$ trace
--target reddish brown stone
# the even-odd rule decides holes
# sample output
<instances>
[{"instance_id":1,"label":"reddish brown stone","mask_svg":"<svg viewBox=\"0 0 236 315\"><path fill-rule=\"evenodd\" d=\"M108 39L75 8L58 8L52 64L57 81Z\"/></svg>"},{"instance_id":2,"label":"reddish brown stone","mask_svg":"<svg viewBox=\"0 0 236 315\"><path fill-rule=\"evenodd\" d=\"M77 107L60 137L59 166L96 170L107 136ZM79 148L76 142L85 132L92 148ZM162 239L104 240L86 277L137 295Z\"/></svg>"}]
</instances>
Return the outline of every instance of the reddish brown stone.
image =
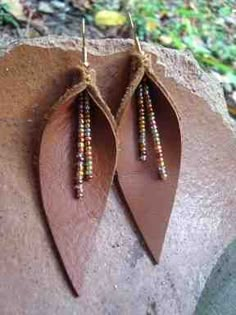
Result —
<instances>
[{"instance_id":1,"label":"reddish brown stone","mask_svg":"<svg viewBox=\"0 0 236 315\"><path fill-rule=\"evenodd\" d=\"M235 136L229 119L220 87L213 78L202 71L191 57L168 50L145 45L145 49L153 52L163 64L157 64L155 67L161 82L171 94L178 109L183 139L183 158L177 195L159 266L154 268L143 250L139 245L138 237L130 227L130 221L124 214L125 207L118 202L117 194L112 194L97 236L96 245L89 264L81 297L78 301L72 298L57 258L44 216L38 190L37 161L40 136L45 123L44 118L49 108L64 92L66 88L71 85L71 71L77 64L80 58L79 40L63 40L52 38L27 42L9 50L0 62L0 254L0 304L1 314L60 315L121 313L142 314L154 308L161 314L189 315L193 313L196 301L213 266L225 247L235 237L236 229L235 194L236 180L232 173L236 164ZM127 41L106 40L101 42L96 41L89 45L89 60L96 70L98 75L97 83L106 101L113 109L117 108L128 81L129 57L123 52L130 47ZM115 55L100 58L104 54L115 53Z\"/></svg>"}]
</instances>

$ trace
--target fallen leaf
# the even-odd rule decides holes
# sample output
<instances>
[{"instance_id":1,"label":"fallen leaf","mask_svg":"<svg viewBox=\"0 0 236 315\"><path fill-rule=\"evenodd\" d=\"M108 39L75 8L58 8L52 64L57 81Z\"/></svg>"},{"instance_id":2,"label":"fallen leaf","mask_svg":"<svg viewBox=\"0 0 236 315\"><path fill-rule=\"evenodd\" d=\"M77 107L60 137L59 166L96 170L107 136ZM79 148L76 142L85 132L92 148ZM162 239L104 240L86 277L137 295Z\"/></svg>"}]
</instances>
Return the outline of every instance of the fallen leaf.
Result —
<instances>
[{"instance_id":1,"label":"fallen leaf","mask_svg":"<svg viewBox=\"0 0 236 315\"><path fill-rule=\"evenodd\" d=\"M93 0L72 0L71 3L72 1L73 6L81 10L83 10L90 9L92 5L95 1Z\"/></svg>"},{"instance_id":2,"label":"fallen leaf","mask_svg":"<svg viewBox=\"0 0 236 315\"><path fill-rule=\"evenodd\" d=\"M120 26L125 24L126 22L126 17L120 13L116 11L102 10L103 11L99 11L95 16L95 21L96 25L101 26Z\"/></svg>"},{"instance_id":3,"label":"fallen leaf","mask_svg":"<svg viewBox=\"0 0 236 315\"><path fill-rule=\"evenodd\" d=\"M164 45L170 45L172 42L172 38L166 35L161 35L159 38L160 42Z\"/></svg>"},{"instance_id":4,"label":"fallen leaf","mask_svg":"<svg viewBox=\"0 0 236 315\"><path fill-rule=\"evenodd\" d=\"M23 6L20 2L19 0L2 0L1 3L1 4L6 5L9 12L18 20L25 21L26 19L26 17L24 13Z\"/></svg>"},{"instance_id":5,"label":"fallen leaf","mask_svg":"<svg viewBox=\"0 0 236 315\"><path fill-rule=\"evenodd\" d=\"M152 32L156 30L158 27L158 25L156 21L152 20L148 21L146 24L146 28L148 32Z\"/></svg>"},{"instance_id":6,"label":"fallen leaf","mask_svg":"<svg viewBox=\"0 0 236 315\"><path fill-rule=\"evenodd\" d=\"M54 12L54 10L50 4L51 3L44 2L46 1L41 1L40 3L39 1L38 10L38 11L44 13L49 14L53 14Z\"/></svg>"}]
</instances>

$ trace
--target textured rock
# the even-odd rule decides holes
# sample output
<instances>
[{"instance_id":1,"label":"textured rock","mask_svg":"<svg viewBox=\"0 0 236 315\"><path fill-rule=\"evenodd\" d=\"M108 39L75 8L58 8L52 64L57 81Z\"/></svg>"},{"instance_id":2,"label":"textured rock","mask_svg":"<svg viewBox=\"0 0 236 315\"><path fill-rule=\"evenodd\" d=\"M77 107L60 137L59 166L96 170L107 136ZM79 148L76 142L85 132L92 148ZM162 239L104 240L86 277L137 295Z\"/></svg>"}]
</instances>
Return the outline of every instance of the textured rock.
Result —
<instances>
[{"instance_id":1,"label":"textured rock","mask_svg":"<svg viewBox=\"0 0 236 315\"><path fill-rule=\"evenodd\" d=\"M223 249L234 239L236 232L236 178L231 176L236 164L236 152L234 126L228 115L220 85L212 77L201 70L191 55L145 44L144 49L158 55L158 64L154 67L159 73L161 81L170 93L173 87L178 86L178 92L172 96L180 114L183 137L183 158L179 185L175 205L172 214L159 266L153 266L142 246L128 214L115 189L110 194L109 203L97 234L95 250L89 264L81 297L77 299L73 297L55 251L45 220L38 193L37 174L34 161L37 156L39 139L44 123L44 117L50 105L54 103L70 83L70 71L80 61L80 40L74 39L49 37L10 45L0 62L0 250L0 303L1 315L23 315L122 314L136 314L189 315L193 312L206 280ZM99 86L107 103L116 108L123 93L128 72L129 57L126 52L130 47L130 41L114 40L89 42L90 61L97 71ZM114 99L114 86L120 86L120 99ZM105 65L108 75L106 79L101 75Z\"/></svg>"}]
</instances>

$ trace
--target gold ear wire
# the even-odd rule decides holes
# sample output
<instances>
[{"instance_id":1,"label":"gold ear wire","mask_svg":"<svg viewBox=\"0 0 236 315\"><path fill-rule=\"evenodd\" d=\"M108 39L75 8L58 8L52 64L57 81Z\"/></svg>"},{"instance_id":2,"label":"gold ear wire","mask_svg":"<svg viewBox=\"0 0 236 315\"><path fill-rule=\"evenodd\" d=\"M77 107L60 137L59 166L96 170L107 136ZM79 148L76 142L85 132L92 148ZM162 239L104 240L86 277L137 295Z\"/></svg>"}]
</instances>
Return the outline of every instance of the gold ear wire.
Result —
<instances>
[{"instance_id":1,"label":"gold ear wire","mask_svg":"<svg viewBox=\"0 0 236 315\"><path fill-rule=\"evenodd\" d=\"M140 42L138 37L136 33L136 29L132 19L132 17L129 11L128 14L128 15L131 27L133 33L133 37L137 51L142 54L143 54L143 51L142 51Z\"/></svg>"},{"instance_id":2,"label":"gold ear wire","mask_svg":"<svg viewBox=\"0 0 236 315\"><path fill-rule=\"evenodd\" d=\"M85 36L85 20L86 19L82 18L82 46L83 62L85 66L88 66L89 65L88 62L87 50Z\"/></svg>"}]
</instances>

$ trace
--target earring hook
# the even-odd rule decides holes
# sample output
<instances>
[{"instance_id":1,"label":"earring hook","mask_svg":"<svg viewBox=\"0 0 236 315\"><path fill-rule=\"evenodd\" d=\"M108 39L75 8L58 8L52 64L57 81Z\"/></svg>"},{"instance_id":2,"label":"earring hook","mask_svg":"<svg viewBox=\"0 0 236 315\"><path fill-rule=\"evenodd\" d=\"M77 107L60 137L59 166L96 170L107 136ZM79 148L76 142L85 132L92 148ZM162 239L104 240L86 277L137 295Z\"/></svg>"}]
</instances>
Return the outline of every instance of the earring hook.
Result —
<instances>
[{"instance_id":1,"label":"earring hook","mask_svg":"<svg viewBox=\"0 0 236 315\"><path fill-rule=\"evenodd\" d=\"M90 65L88 63L87 48L86 45L86 41L85 36L86 36L85 32L86 34L85 18L82 18L82 46L83 62L85 66L86 66Z\"/></svg>"},{"instance_id":2,"label":"earring hook","mask_svg":"<svg viewBox=\"0 0 236 315\"><path fill-rule=\"evenodd\" d=\"M133 40L134 38L136 48L139 53L143 54L143 51L142 51L140 42L138 37L136 33L136 29L134 23L130 12L128 12L128 15L131 27L133 34Z\"/></svg>"}]
</instances>

